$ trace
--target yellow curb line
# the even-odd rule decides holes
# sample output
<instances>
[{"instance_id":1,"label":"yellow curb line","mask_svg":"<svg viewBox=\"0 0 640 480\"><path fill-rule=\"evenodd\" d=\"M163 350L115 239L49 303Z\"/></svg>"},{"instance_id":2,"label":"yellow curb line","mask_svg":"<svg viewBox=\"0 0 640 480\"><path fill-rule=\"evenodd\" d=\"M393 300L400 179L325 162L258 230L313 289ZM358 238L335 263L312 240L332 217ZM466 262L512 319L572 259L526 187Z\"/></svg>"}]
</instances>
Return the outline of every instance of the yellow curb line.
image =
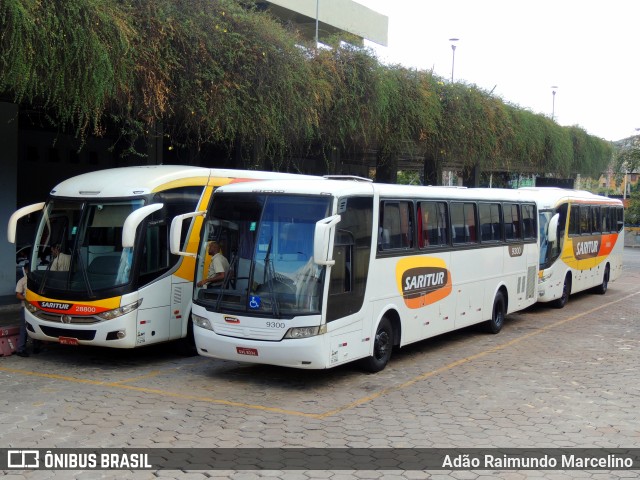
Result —
<instances>
[{"instance_id":1,"label":"yellow curb line","mask_svg":"<svg viewBox=\"0 0 640 480\"><path fill-rule=\"evenodd\" d=\"M341 407L320 414L308 413L260 405L229 401L194 395L186 395L182 393L129 385L123 383L154 376L164 372L156 371L139 377L127 379L115 382L105 382L85 379L55 374L40 373L31 371L4 367L0 367L1 371L84 384L99 386L118 388L175 398L198 401L220 405L238 407L274 413L311 418L321 419L336 415L342 412L372 401L389 393L409 387L416 383L445 372L459 366L509 347L544 332L640 294L640 292L636 292L586 311L548 325L507 342L470 356L457 360L439 368L419 375L399 385L385 388L367 397L363 397Z\"/></svg>"}]
</instances>

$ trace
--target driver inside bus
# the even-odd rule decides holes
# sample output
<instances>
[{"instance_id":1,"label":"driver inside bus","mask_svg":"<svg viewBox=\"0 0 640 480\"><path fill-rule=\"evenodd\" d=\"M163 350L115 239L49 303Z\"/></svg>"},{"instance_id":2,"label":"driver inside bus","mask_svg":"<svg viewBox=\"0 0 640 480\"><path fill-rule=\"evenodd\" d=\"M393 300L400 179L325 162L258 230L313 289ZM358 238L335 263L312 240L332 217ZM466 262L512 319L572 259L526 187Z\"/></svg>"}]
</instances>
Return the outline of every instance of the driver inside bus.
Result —
<instances>
[{"instance_id":1,"label":"driver inside bus","mask_svg":"<svg viewBox=\"0 0 640 480\"><path fill-rule=\"evenodd\" d=\"M220 244L215 240L209 242L208 248L208 252L212 257L209 266L207 277L201 280L197 284L198 287L203 287L204 285L213 286L219 286L223 283L225 276L229 270L229 263L228 261L221 252Z\"/></svg>"},{"instance_id":2,"label":"driver inside bus","mask_svg":"<svg viewBox=\"0 0 640 480\"><path fill-rule=\"evenodd\" d=\"M68 271L70 267L70 262L71 256L67 254L61 252L61 244L56 244L51 247L51 252L53 259L50 268L51 271Z\"/></svg>"}]
</instances>

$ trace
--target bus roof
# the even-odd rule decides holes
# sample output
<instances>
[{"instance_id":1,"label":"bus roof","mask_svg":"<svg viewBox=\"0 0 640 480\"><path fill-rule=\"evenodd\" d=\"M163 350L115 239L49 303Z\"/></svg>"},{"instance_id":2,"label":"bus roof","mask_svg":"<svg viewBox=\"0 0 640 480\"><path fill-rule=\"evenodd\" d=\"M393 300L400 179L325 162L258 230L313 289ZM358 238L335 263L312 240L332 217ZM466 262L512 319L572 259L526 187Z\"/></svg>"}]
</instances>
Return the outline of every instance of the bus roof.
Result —
<instances>
[{"instance_id":1,"label":"bus roof","mask_svg":"<svg viewBox=\"0 0 640 480\"><path fill-rule=\"evenodd\" d=\"M622 206L622 202L618 199L597 195L590 192L581 190L565 189L554 187L523 187L518 190L531 193L533 195L539 209L549 209L554 208L559 204L567 201L596 203Z\"/></svg>"},{"instance_id":2,"label":"bus roof","mask_svg":"<svg viewBox=\"0 0 640 480\"><path fill-rule=\"evenodd\" d=\"M206 185L211 177L239 179L305 178L318 178L320 177L302 176L292 174L246 170L222 169L175 165L150 165L148 166L136 166L106 169L82 174L62 181L51 190L50 194L55 197L92 198L109 198L138 196L179 186Z\"/></svg>"},{"instance_id":3,"label":"bus roof","mask_svg":"<svg viewBox=\"0 0 640 480\"><path fill-rule=\"evenodd\" d=\"M310 181L270 180L251 185L234 184L221 187L219 192L272 192L296 194L330 194L338 196L361 195L369 195L376 193L383 198L411 198L490 201L512 201L536 203L538 209L555 208L560 202L568 200L615 205L622 205L619 200L601 196L585 191L564 189L553 187L530 187L515 189L491 188L475 188L432 186L419 186L388 184L364 182L351 179L338 180L317 177Z\"/></svg>"},{"instance_id":4,"label":"bus roof","mask_svg":"<svg viewBox=\"0 0 640 480\"><path fill-rule=\"evenodd\" d=\"M226 192L272 192L296 194L310 194L314 195L330 194L338 196L363 195L371 195L375 193L384 198L424 198L461 200L470 199L476 200L525 201L534 202L533 195L527 192L511 189L499 189L432 186L419 186L388 184L364 182L350 179L340 180L317 178L311 181L303 180L270 180L250 185L235 184L222 187L218 189L221 193Z\"/></svg>"}]
</instances>

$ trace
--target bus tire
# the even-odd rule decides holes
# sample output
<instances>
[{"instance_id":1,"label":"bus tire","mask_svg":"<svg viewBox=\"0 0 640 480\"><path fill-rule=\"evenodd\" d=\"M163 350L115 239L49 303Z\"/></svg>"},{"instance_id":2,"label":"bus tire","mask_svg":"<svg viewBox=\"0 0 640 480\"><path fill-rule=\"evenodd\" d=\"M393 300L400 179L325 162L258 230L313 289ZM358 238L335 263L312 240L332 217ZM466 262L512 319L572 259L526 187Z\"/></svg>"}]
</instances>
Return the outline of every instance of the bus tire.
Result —
<instances>
[{"instance_id":1,"label":"bus tire","mask_svg":"<svg viewBox=\"0 0 640 480\"><path fill-rule=\"evenodd\" d=\"M380 322L377 328L374 340L373 354L362 361L362 365L365 370L371 373L379 372L385 368L391 356L393 345L393 331L391 323L387 317L383 317Z\"/></svg>"},{"instance_id":2,"label":"bus tire","mask_svg":"<svg viewBox=\"0 0 640 480\"><path fill-rule=\"evenodd\" d=\"M505 301L503 293L500 291L498 291L494 300L493 304L492 315L490 320L484 322L484 329L487 333L496 334L500 332L504 324L506 312Z\"/></svg>"},{"instance_id":3,"label":"bus tire","mask_svg":"<svg viewBox=\"0 0 640 480\"><path fill-rule=\"evenodd\" d=\"M610 267L608 263L605 268L605 273L604 271L603 279L601 284L595 287L594 291L598 294L604 295L607 292L610 275Z\"/></svg>"},{"instance_id":4,"label":"bus tire","mask_svg":"<svg viewBox=\"0 0 640 480\"><path fill-rule=\"evenodd\" d=\"M553 301L553 306L560 309L564 307L567 303L569 299L571 292L571 288L572 282L570 274L567 274L564 281L562 294L561 297Z\"/></svg>"}]
</instances>

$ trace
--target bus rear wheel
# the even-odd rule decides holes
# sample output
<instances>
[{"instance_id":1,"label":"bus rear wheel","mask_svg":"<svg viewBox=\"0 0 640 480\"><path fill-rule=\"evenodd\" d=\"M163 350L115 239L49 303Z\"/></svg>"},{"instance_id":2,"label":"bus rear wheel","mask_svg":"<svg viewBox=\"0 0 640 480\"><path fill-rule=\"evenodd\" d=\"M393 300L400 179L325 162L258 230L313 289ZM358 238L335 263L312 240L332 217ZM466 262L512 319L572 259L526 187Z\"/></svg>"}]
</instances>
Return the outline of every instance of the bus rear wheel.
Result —
<instances>
[{"instance_id":1,"label":"bus rear wheel","mask_svg":"<svg viewBox=\"0 0 640 480\"><path fill-rule=\"evenodd\" d=\"M502 292L497 292L494 302L493 306L492 315L491 319L485 322L483 326L485 331L492 334L496 334L500 332L504 324L506 310L504 296Z\"/></svg>"},{"instance_id":2,"label":"bus rear wheel","mask_svg":"<svg viewBox=\"0 0 640 480\"><path fill-rule=\"evenodd\" d=\"M605 270L602 283L596 287L595 288L595 292L599 294L603 295L607 292L610 274L610 268L608 264L607 264L605 268Z\"/></svg>"},{"instance_id":3,"label":"bus rear wheel","mask_svg":"<svg viewBox=\"0 0 640 480\"><path fill-rule=\"evenodd\" d=\"M571 276L567 274L563 285L563 289L561 297L557 299L553 302L553 306L557 308L563 308L567 304L571 291Z\"/></svg>"},{"instance_id":4,"label":"bus rear wheel","mask_svg":"<svg viewBox=\"0 0 640 480\"><path fill-rule=\"evenodd\" d=\"M393 331L391 323L387 317L383 317L378 326L375 334L373 354L362 361L362 365L365 370L371 373L379 372L385 368L391 356L393 345Z\"/></svg>"}]
</instances>

